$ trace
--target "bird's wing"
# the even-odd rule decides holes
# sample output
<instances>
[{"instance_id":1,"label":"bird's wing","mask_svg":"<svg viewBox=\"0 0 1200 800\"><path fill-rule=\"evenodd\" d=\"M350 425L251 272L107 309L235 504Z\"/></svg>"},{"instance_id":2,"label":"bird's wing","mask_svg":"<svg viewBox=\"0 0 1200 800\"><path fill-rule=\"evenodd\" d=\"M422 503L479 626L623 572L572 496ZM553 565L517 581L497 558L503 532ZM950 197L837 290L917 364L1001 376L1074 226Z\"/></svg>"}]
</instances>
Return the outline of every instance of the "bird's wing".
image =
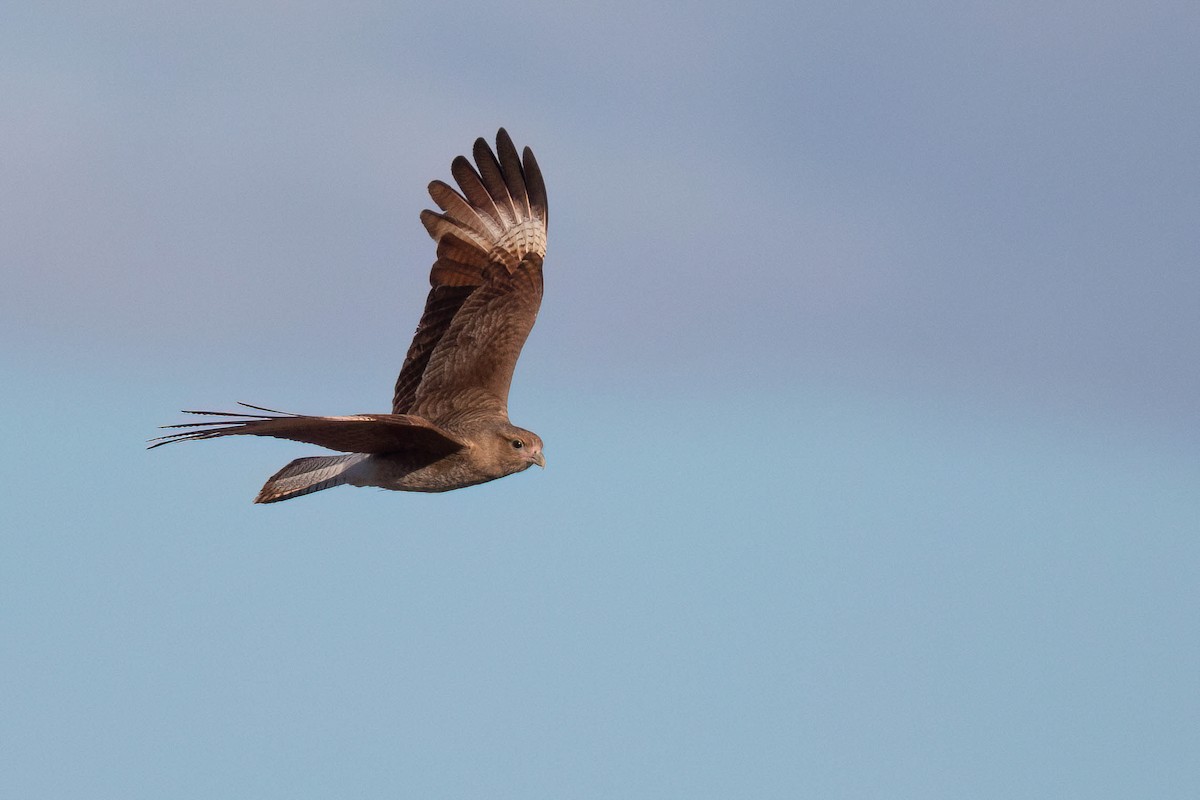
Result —
<instances>
[{"instance_id":1,"label":"bird's wing","mask_svg":"<svg viewBox=\"0 0 1200 800\"><path fill-rule=\"evenodd\" d=\"M516 362L537 315L542 294L542 259L531 252L511 274L502 265L494 264L485 271L484 283L467 298L432 353L415 397L413 412L434 420L450 420L463 415L507 415L507 397Z\"/></svg>"},{"instance_id":2,"label":"bird's wing","mask_svg":"<svg viewBox=\"0 0 1200 800\"><path fill-rule=\"evenodd\" d=\"M493 394L501 387L500 404L504 404L513 365L540 305L541 287L540 265L545 252L548 212L545 186L539 167L529 147L520 156L505 130L499 129L495 154L481 137L474 144L475 167L462 155L453 160L451 172L462 193L439 181L430 183L429 193L443 213L425 210L420 218L437 244L437 257L430 274L431 289L425 309L395 387L392 411L397 414L418 413L419 396L425 398L422 408L441 391L476 389ZM445 367L430 372L435 353L443 353L442 344L453 325L467 325L457 319L464 313L480 314L485 307L497 312L496 295L505 293L504 275L514 279L530 257L537 257L536 297L528 294L515 310L530 317L513 328L524 331L515 345L502 387L494 386L495 365L478 364L476 370L463 363L455 374L465 382L452 385L443 379L436 392L423 386L434 371L445 376ZM498 355L485 347L472 349L473 358L494 362ZM513 287L528 292L533 285L528 276L516 279ZM481 292L489 295L491 303L474 296ZM472 382L472 375L490 384ZM458 363L468 354L464 353L453 359ZM495 319L485 327L495 327Z\"/></svg>"},{"instance_id":3,"label":"bird's wing","mask_svg":"<svg viewBox=\"0 0 1200 800\"><path fill-rule=\"evenodd\" d=\"M267 436L307 443L342 452L376 454L417 451L434 454L448 454L462 448L465 443L455 435L419 417L408 415L387 415L319 416L297 415L241 404L262 411L271 411L270 415L231 412L187 411L183 413L218 416L224 418L210 421L164 426L164 428L189 430L151 439L150 449L174 442L237 435Z\"/></svg>"}]
</instances>

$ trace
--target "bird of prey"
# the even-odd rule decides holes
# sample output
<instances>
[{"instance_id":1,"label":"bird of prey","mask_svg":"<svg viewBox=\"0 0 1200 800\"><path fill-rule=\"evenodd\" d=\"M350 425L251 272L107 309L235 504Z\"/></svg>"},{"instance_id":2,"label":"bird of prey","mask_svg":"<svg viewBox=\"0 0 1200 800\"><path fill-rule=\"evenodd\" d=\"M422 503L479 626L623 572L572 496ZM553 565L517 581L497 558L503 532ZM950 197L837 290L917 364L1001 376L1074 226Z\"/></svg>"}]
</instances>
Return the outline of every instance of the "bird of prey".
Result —
<instances>
[{"instance_id":1,"label":"bird of prey","mask_svg":"<svg viewBox=\"0 0 1200 800\"><path fill-rule=\"evenodd\" d=\"M453 159L451 173L462 193L435 179L428 191L442 212L422 211L421 220L438 247L425 308L395 386L391 413L324 416L292 414L239 403L257 413L184 411L221 419L163 427L188 430L152 439L151 448L174 442L238 435L268 436L313 444L342 454L297 458L270 478L255 498L256 503L278 502L342 484L406 491L441 492L486 482L545 463L540 437L509 422L507 400L514 367L541 305L548 216L544 179L529 147L520 155L505 129L498 130L495 153L481 137L474 143L474 167L464 155Z\"/></svg>"}]
</instances>

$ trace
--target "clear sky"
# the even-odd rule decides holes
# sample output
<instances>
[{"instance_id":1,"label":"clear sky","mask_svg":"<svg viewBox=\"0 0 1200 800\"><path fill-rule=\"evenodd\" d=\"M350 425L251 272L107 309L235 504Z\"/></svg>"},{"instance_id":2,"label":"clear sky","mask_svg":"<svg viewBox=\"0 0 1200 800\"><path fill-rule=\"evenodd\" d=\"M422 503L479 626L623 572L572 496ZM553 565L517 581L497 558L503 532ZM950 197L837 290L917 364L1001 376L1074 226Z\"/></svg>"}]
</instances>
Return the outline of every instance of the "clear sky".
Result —
<instances>
[{"instance_id":1,"label":"clear sky","mask_svg":"<svg viewBox=\"0 0 1200 800\"><path fill-rule=\"evenodd\" d=\"M0 23L0 408L6 457L0 463L0 798L50 798L1192 798L1200 796L1200 191L1200 11L1194 3L463 3L21 3ZM552 204L545 305L516 374L511 416L544 438L549 467L440 497L340 488L270 507L250 504L263 479L311 447L252 438L142 449L179 408L228 407L239 400L313 414L383 411L424 299L433 247L418 220L426 183L500 124L539 154Z\"/></svg>"}]
</instances>

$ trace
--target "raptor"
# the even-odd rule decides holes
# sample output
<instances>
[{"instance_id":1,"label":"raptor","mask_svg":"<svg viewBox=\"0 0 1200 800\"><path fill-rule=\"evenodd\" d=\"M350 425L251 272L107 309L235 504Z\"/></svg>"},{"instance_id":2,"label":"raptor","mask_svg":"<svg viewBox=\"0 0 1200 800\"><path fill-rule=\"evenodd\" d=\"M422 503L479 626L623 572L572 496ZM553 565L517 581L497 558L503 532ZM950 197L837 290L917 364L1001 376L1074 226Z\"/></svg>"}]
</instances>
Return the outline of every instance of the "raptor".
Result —
<instances>
[{"instance_id":1,"label":"raptor","mask_svg":"<svg viewBox=\"0 0 1200 800\"><path fill-rule=\"evenodd\" d=\"M167 426L179 431L151 440L151 449L169 443L241 435L268 436L320 446L340 454L297 458L271 477L256 496L255 503L278 502L339 485L370 486L402 491L443 492L493 480L545 463L541 437L510 422L506 402L516 362L535 321L541 303L548 217L546 190L538 164L527 146L520 155L505 129L498 130L495 152L482 137L473 144L474 166L464 155L454 159L450 170L459 190L435 179L428 190L441 212L422 211L421 220L438 247L425 308L396 383L390 413L323 416L292 414L241 403L249 412L184 411L215 419Z\"/></svg>"}]
</instances>

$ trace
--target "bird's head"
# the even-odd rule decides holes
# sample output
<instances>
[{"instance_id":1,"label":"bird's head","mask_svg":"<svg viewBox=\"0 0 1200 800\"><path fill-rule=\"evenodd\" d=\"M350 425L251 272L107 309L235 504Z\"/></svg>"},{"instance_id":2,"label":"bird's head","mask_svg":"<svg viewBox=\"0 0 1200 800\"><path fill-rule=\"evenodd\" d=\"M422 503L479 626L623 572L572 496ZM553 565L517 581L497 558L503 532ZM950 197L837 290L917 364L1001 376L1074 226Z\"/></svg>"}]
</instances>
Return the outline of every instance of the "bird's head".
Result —
<instances>
[{"instance_id":1,"label":"bird's head","mask_svg":"<svg viewBox=\"0 0 1200 800\"><path fill-rule=\"evenodd\" d=\"M506 473L522 471L535 464L540 467L544 468L543 442L537 434L511 425L506 425L496 433L495 450L500 460L507 468Z\"/></svg>"}]
</instances>

